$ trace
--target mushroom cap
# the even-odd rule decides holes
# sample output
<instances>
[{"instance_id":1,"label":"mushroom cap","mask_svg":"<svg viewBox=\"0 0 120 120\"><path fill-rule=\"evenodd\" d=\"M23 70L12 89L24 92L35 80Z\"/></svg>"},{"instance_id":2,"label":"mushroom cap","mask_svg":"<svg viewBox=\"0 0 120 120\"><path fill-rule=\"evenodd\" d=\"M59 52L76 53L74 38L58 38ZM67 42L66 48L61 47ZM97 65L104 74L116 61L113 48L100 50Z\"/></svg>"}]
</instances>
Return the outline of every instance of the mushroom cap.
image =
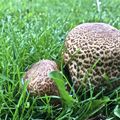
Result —
<instances>
[{"instance_id":1,"label":"mushroom cap","mask_svg":"<svg viewBox=\"0 0 120 120\"><path fill-rule=\"evenodd\" d=\"M88 80L90 80L93 85L98 86L102 85L105 83L106 84L107 78L112 79L119 77L120 77L120 31L113 27L107 24L103 23L86 23L79 25L71 30L68 34L65 41L65 49L64 58L65 64L67 64L71 78L76 87L77 87L82 84L86 85L88 84ZM117 85L120 85L120 79L118 84L118 81L116 85L116 82L112 83L112 87ZM93 69L93 65L95 64L96 62L96 64Z\"/></svg>"},{"instance_id":2,"label":"mushroom cap","mask_svg":"<svg viewBox=\"0 0 120 120\"><path fill-rule=\"evenodd\" d=\"M40 60L40 61L34 64L25 74L24 81L28 81L29 79L28 87L28 91L33 94L36 95L44 96L45 94L48 95L56 95L60 94L58 92L58 90L53 80L51 80L48 76L49 73L55 70L58 70L57 64L53 61L49 60Z\"/></svg>"}]
</instances>

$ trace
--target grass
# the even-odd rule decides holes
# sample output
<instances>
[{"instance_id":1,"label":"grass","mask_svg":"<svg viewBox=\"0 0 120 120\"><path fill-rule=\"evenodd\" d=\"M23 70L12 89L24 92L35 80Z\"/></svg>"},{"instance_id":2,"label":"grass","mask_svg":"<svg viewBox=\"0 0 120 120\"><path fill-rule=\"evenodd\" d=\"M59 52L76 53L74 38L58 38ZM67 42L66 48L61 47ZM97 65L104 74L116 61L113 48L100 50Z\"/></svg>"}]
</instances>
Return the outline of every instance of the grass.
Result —
<instances>
[{"instance_id":1,"label":"grass","mask_svg":"<svg viewBox=\"0 0 120 120\"><path fill-rule=\"evenodd\" d=\"M89 116L102 114L106 116L108 120L116 120L120 118L120 108L119 106L120 102L120 98L119 96L120 92L119 87L108 93L98 93L95 97L92 86L89 92L91 94L87 96L84 88L82 91L83 94L79 96L74 95L73 98L76 102L69 107L65 101L60 107L51 106L50 101L52 98L48 96L40 97L34 97L26 93L26 88L27 84L23 86L21 80L27 68L32 64L36 62L41 59L50 59L55 60L58 64L62 66L62 62L61 51L65 38L67 34L72 28L81 23L88 22L103 22L108 23L117 28L120 29L120 13L119 15L120 7L120 0L102 0L100 5L97 5L95 0L33 0L0 0L0 120L44 120L48 120L52 119L61 120L86 120Z\"/></svg>"}]
</instances>

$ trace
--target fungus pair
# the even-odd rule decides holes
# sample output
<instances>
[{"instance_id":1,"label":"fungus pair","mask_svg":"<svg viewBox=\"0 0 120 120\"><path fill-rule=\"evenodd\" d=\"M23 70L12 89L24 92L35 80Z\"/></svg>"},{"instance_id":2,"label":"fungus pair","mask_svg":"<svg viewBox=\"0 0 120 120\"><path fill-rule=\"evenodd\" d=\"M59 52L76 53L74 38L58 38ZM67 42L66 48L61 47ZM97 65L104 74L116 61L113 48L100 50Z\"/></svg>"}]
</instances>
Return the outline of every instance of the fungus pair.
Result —
<instances>
[{"instance_id":1,"label":"fungus pair","mask_svg":"<svg viewBox=\"0 0 120 120\"><path fill-rule=\"evenodd\" d=\"M94 85L98 87L106 82L106 76L110 79L112 79L120 77L120 31L113 27L107 24L103 23L84 23L74 28L69 32L67 38L66 36L65 44L64 61L67 66L68 66L68 70L73 83L77 89L83 82L86 86L88 83L88 78L90 78L90 82ZM53 61L47 60L42 60L37 63L36 63L26 72L24 80L30 80L29 84L28 85L28 89L30 93L34 93L41 96L46 94L49 95L58 95L58 91L57 87L53 81L48 76L49 73L55 70L58 70L57 64ZM115 84L111 84L113 88L114 87L120 83L118 80Z\"/></svg>"}]
</instances>

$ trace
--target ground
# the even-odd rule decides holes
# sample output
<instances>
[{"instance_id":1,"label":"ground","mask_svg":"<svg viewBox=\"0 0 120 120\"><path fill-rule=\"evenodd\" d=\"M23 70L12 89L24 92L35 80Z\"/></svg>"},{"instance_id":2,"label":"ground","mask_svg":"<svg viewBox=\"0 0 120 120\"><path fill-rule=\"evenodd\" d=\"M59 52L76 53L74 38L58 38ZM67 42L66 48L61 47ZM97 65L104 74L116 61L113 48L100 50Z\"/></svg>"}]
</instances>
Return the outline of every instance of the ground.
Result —
<instances>
[{"instance_id":1,"label":"ground","mask_svg":"<svg viewBox=\"0 0 120 120\"><path fill-rule=\"evenodd\" d=\"M120 118L120 110L119 106L120 102L120 96L119 98L120 91L118 87L114 90L104 93L100 93L94 96L94 91L90 88L90 95L87 96L85 90L82 90L82 95L73 94L73 97L76 102L72 105L68 105L67 100L63 100L63 104L59 107L51 106L49 101L50 97L46 96L41 98L42 97L34 97L30 95L26 91L26 85L23 86L21 80L26 70L34 63L41 59L50 59L55 60L61 67L61 71L63 67L61 54L63 46L64 40L68 32L74 27L79 24L87 22L103 22L108 23L117 28L120 29L120 13L119 15L120 7L120 0L102 0L101 3L97 6L97 0L34 0L0 0L0 120L27 120L42 119L48 120L52 119L67 120L85 120L90 116L94 116L102 114L109 120L116 120Z\"/></svg>"}]
</instances>

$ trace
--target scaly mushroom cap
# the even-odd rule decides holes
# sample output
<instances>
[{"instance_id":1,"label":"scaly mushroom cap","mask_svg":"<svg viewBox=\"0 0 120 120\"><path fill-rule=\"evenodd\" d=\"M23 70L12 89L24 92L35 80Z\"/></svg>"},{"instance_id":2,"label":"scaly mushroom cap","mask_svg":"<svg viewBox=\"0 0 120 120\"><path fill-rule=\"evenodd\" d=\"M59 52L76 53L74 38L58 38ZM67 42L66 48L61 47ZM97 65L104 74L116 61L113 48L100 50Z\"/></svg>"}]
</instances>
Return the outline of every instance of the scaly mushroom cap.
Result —
<instances>
[{"instance_id":1,"label":"scaly mushroom cap","mask_svg":"<svg viewBox=\"0 0 120 120\"><path fill-rule=\"evenodd\" d=\"M30 80L29 84L28 85L28 91L33 94L36 94L42 96L46 94L49 95L58 95L58 90L53 80L51 80L48 76L49 73L55 70L58 70L56 63L54 61L46 60L42 60L38 62L33 65L26 73L24 78L25 82L26 80Z\"/></svg>"},{"instance_id":2,"label":"scaly mushroom cap","mask_svg":"<svg viewBox=\"0 0 120 120\"><path fill-rule=\"evenodd\" d=\"M64 60L68 67L72 81L74 82L76 87L78 87L80 84L85 83L85 86L88 82L89 79L93 85L98 86L102 85L108 80L104 80L108 77L109 79L113 79L119 77L120 77L120 31L109 25L104 23L85 23L76 27L69 32L67 38L66 36L65 47ZM97 62L95 61L98 61L95 67L92 70L93 65ZM119 85L115 83L115 87L117 85Z\"/></svg>"}]
</instances>

